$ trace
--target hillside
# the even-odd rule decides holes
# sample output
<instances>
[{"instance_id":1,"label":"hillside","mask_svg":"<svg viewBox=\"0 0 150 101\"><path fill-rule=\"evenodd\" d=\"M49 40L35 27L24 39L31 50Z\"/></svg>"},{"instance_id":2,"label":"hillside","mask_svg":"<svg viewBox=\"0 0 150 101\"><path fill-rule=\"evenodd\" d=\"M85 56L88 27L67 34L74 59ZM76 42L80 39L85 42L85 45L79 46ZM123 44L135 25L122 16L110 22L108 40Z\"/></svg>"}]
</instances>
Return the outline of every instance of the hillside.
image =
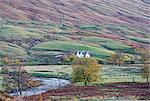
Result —
<instances>
[{"instance_id":1,"label":"hillside","mask_svg":"<svg viewBox=\"0 0 150 101\"><path fill-rule=\"evenodd\" d=\"M110 23L114 24L114 23L118 24L123 23L121 24L126 24L139 26L144 25L142 26L148 27L149 21L149 8L148 10L149 4L149 0L119 0L121 1L115 0L79 0L81 1L75 0L25 0L0 0L0 13L1 17L5 18L16 19L33 20L49 22L55 22L59 23L60 17L61 19L62 14L64 14L64 23L69 24L74 24L72 25L79 24L98 24L102 23L105 24Z\"/></svg>"},{"instance_id":2,"label":"hillside","mask_svg":"<svg viewBox=\"0 0 150 101\"><path fill-rule=\"evenodd\" d=\"M150 9L149 11L150 4L149 0L87 0L0 0L0 43L2 43L0 49L0 56L8 55L11 60L17 57L27 60L29 64L47 64L52 62L55 56L56 56L70 50L86 50L91 52L93 57L101 60L106 59L114 53L115 51L120 50L131 56L136 53L133 48L138 47L150 48L150 32L149 28L150 24ZM17 53L13 52L17 49Z\"/></svg>"}]
</instances>

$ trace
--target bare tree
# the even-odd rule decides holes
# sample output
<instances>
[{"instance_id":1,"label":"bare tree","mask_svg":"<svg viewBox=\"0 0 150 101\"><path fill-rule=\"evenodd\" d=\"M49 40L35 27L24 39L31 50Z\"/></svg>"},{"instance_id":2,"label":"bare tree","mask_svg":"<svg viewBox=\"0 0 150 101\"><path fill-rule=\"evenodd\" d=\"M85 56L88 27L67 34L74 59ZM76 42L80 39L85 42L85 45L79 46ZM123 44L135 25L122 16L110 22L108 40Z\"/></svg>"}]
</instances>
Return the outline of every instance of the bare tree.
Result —
<instances>
[{"instance_id":1,"label":"bare tree","mask_svg":"<svg viewBox=\"0 0 150 101\"><path fill-rule=\"evenodd\" d=\"M60 69L57 69L57 73L59 86L59 90L61 88L60 77Z\"/></svg>"},{"instance_id":2,"label":"bare tree","mask_svg":"<svg viewBox=\"0 0 150 101\"><path fill-rule=\"evenodd\" d=\"M28 82L30 78L29 74L22 68L24 67L21 61L20 60L16 60L15 63L10 63L10 62L8 63L7 61L7 65L4 66L4 68L2 68L3 73L4 71L3 80L3 86L5 91L8 92L15 92L19 93L20 96L22 96L22 90L26 89L29 85L28 86Z\"/></svg>"},{"instance_id":3,"label":"bare tree","mask_svg":"<svg viewBox=\"0 0 150 101\"><path fill-rule=\"evenodd\" d=\"M0 23L0 33L2 31L3 27L4 24L2 20L0 19L1 20Z\"/></svg>"},{"instance_id":4,"label":"bare tree","mask_svg":"<svg viewBox=\"0 0 150 101\"><path fill-rule=\"evenodd\" d=\"M3 26L2 22L0 22L0 32L2 30Z\"/></svg>"},{"instance_id":5,"label":"bare tree","mask_svg":"<svg viewBox=\"0 0 150 101\"><path fill-rule=\"evenodd\" d=\"M61 13L62 15L60 19L60 27L63 27L62 20L63 22L64 15L65 14Z\"/></svg>"},{"instance_id":6,"label":"bare tree","mask_svg":"<svg viewBox=\"0 0 150 101\"><path fill-rule=\"evenodd\" d=\"M6 25L10 22L8 20L4 18L0 18L0 32L5 28L4 25Z\"/></svg>"}]
</instances>

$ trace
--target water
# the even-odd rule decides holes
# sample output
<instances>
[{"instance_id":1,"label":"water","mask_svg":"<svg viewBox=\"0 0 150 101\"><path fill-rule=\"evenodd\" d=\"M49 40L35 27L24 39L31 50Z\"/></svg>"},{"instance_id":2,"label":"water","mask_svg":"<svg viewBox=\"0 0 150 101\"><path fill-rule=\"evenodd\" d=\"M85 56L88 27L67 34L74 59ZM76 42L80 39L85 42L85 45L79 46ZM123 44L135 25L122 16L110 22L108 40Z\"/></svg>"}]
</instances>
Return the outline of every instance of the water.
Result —
<instances>
[{"instance_id":1,"label":"water","mask_svg":"<svg viewBox=\"0 0 150 101\"><path fill-rule=\"evenodd\" d=\"M32 96L32 95L44 93L51 89L59 89L57 88L62 87L68 84L70 84L70 81L62 79L58 80L60 79L54 78L36 78L33 80L37 80L41 81L42 85L37 87L33 87L29 89L25 90L27 91L22 91L22 96ZM14 92L16 93L10 93L11 96L19 96L18 92Z\"/></svg>"}]
</instances>

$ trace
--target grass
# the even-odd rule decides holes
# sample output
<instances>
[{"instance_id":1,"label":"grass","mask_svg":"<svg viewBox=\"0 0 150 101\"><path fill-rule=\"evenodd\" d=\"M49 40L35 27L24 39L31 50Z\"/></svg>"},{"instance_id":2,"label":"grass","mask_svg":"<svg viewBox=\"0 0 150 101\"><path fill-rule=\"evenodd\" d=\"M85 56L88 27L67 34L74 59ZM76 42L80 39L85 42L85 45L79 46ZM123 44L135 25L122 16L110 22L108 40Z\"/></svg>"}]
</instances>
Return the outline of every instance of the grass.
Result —
<instances>
[{"instance_id":1,"label":"grass","mask_svg":"<svg viewBox=\"0 0 150 101\"><path fill-rule=\"evenodd\" d=\"M81 29L84 30L100 30L100 26L98 25L82 25L78 27Z\"/></svg>"},{"instance_id":2,"label":"grass","mask_svg":"<svg viewBox=\"0 0 150 101\"><path fill-rule=\"evenodd\" d=\"M27 54L22 47L21 47L17 45L6 42L0 41L0 45L1 43L0 48L0 53L1 57L3 55L9 55L9 56L13 55L18 56L22 56L27 55Z\"/></svg>"},{"instance_id":3,"label":"grass","mask_svg":"<svg viewBox=\"0 0 150 101\"><path fill-rule=\"evenodd\" d=\"M110 49L108 50L113 50L114 51L119 50L129 53L133 52L133 51L132 47L124 44L120 42L116 41L112 39L104 38L102 38L98 37L100 38L94 37L83 37L85 38L81 39L81 41L92 43L97 44L104 47L105 48Z\"/></svg>"},{"instance_id":4,"label":"grass","mask_svg":"<svg viewBox=\"0 0 150 101\"><path fill-rule=\"evenodd\" d=\"M18 39L16 40L20 39L24 39L31 38L31 37L37 39L35 38L39 39L43 38L43 36L39 34L30 32L23 28L18 26L8 25L4 27L0 32L0 38L1 40L4 39L2 40L7 39L5 40L12 39Z\"/></svg>"},{"instance_id":5,"label":"grass","mask_svg":"<svg viewBox=\"0 0 150 101\"><path fill-rule=\"evenodd\" d=\"M2 41L0 41L0 66L1 66L5 63L1 61L3 61L2 58L4 56L5 56L10 60L8 61L13 61L17 59L26 59L28 56L25 50L21 47L15 44L10 43Z\"/></svg>"},{"instance_id":6,"label":"grass","mask_svg":"<svg viewBox=\"0 0 150 101\"><path fill-rule=\"evenodd\" d=\"M124 44L120 42L116 41L112 39L104 38L102 38L98 37L100 38L94 37L84 37L82 40L82 41L94 43L107 46L113 50L118 49L122 49L123 50L124 49L131 48L131 47ZM110 43L111 43L111 44L110 45Z\"/></svg>"},{"instance_id":7,"label":"grass","mask_svg":"<svg viewBox=\"0 0 150 101\"><path fill-rule=\"evenodd\" d=\"M67 41L67 40L72 41L70 38L63 35L55 34L50 35L48 36L50 41L52 40L56 40Z\"/></svg>"},{"instance_id":8,"label":"grass","mask_svg":"<svg viewBox=\"0 0 150 101\"><path fill-rule=\"evenodd\" d=\"M64 52L54 51L44 51L46 52L38 51L34 51L32 54L32 55L41 56L54 55L62 54Z\"/></svg>"},{"instance_id":9,"label":"grass","mask_svg":"<svg viewBox=\"0 0 150 101\"><path fill-rule=\"evenodd\" d=\"M32 58L33 59L31 64L35 65L38 64L43 64L47 63L45 62L42 63L38 61L33 60L37 60L31 56L35 54L39 58L43 57L47 55L51 55L50 51L55 51L56 55L60 52L62 52L67 51L71 49L76 51L79 50L83 51L81 50L89 51L92 53L92 57L93 57L99 61L104 60L113 54L116 50L120 50L127 53L131 55L135 53L131 47L115 39L106 38L90 36L93 35L97 35L100 33L104 33L108 31L110 31L110 33L112 33L116 31L122 31L128 33L127 35L136 35L132 33L131 32L133 32L137 30L135 29L131 30L131 31L129 34L127 30L131 29L133 29L128 26L127 28L119 24L112 24L92 25L80 25L74 26L67 24L63 25L65 26L61 26L58 24L41 22L29 20L30 21L16 20L8 20L0 19L0 21L2 24L2 28L0 31L0 41L5 42L8 44L7 42L12 42L16 43L12 45L6 45L8 47L6 51L0 48L0 55L6 54L10 54L9 56L13 57L15 55L22 55L19 53L26 53L25 50L28 50L30 42L26 43L27 40L34 41L35 39L39 39L41 43L34 46L28 51L32 54L28 55L30 59ZM140 43L149 43L149 42L148 38L135 38L130 36L129 40L133 40L136 41ZM15 44L17 44L18 44L18 40L21 47L15 47ZM1 45L5 47L5 45L5 43ZM21 56L26 60L23 55ZM49 58L50 61L53 58ZM140 31L144 33L142 30ZM0 62L1 66L2 62Z\"/></svg>"},{"instance_id":10,"label":"grass","mask_svg":"<svg viewBox=\"0 0 150 101\"><path fill-rule=\"evenodd\" d=\"M139 42L150 44L150 40L147 38L142 38L134 36L127 36L129 39Z\"/></svg>"},{"instance_id":11,"label":"grass","mask_svg":"<svg viewBox=\"0 0 150 101\"><path fill-rule=\"evenodd\" d=\"M66 74L67 75L62 75L60 74L59 76L55 74L45 74L40 72L38 73L31 73L31 76L35 77L39 77L50 78L57 78L69 80L71 81L71 76Z\"/></svg>"},{"instance_id":12,"label":"grass","mask_svg":"<svg viewBox=\"0 0 150 101\"><path fill-rule=\"evenodd\" d=\"M69 43L71 42L57 41L50 41L52 42L47 42L39 44L33 47L31 50L42 50L55 51L53 50L65 51L72 50L72 49L76 51L90 51L93 55L93 57L95 57L99 58L101 56L108 57L106 56L110 56L114 53L113 52L103 48L94 47L94 46L85 45L80 43L73 42Z\"/></svg>"},{"instance_id":13,"label":"grass","mask_svg":"<svg viewBox=\"0 0 150 101\"><path fill-rule=\"evenodd\" d=\"M143 79L141 73L141 69L138 67L132 67L120 66L122 67L117 66L105 65L107 66L103 66L102 71L101 73L100 71L100 75L102 75L102 77L98 82L90 83L88 84L92 84L90 85L97 83L104 83L121 82L133 82L133 76L136 82L145 82L146 80L147 79ZM29 73L39 77L39 76L48 77L58 77L58 71L59 71L61 76L63 77L61 78L65 78L65 76L70 76L67 78L70 78L72 73L72 69L70 65L49 65L47 66L26 66L25 68ZM78 85L82 85L85 83L80 82L78 83L76 84Z\"/></svg>"},{"instance_id":14,"label":"grass","mask_svg":"<svg viewBox=\"0 0 150 101\"><path fill-rule=\"evenodd\" d=\"M71 66L70 65L27 66L25 68L29 73L34 73L38 71L48 71L48 72L46 72L48 75L49 73L57 74L58 70L61 70L62 71L63 70L64 73L66 73L66 74L71 74L71 71L73 71L71 70ZM43 72L42 73L43 73ZM44 73L45 73L45 72Z\"/></svg>"},{"instance_id":15,"label":"grass","mask_svg":"<svg viewBox=\"0 0 150 101\"><path fill-rule=\"evenodd\" d=\"M89 83L91 85L97 83L101 83L118 82L133 82L133 76L136 82L145 82L146 80L142 78L140 68L136 67L130 67L120 66L122 67L116 66L110 66L106 65L108 66L103 66L102 72L99 74L102 75L102 79L99 80L99 82ZM71 79L72 69L70 65L49 65L47 66L25 66L25 68L29 74L30 73L32 76L41 77L53 77L57 78L58 76L58 72L59 70L59 74L61 78L68 79L70 80ZM78 83L76 84L78 85L82 85L85 83L80 82Z\"/></svg>"},{"instance_id":16,"label":"grass","mask_svg":"<svg viewBox=\"0 0 150 101\"><path fill-rule=\"evenodd\" d=\"M87 85L104 84L118 82L133 82L133 76L136 83L137 82L146 82L146 79L143 79L141 73L141 69L138 67L128 67L124 66L118 67L120 66L105 65L107 66L103 66L102 70L99 75L103 76L96 82L87 83L89 84ZM59 78L58 77L62 79L64 79L71 80L72 70L71 66L69 65L48 65L46 66L25 66L24 69L27 70L27 71L31 76L36 77L55 78ZM79 82L75 83L75 85L81 86L84 85L84 82ZM58 74L59 71L59 76ZM2 89L1 87L0 89Z\"/></svg>"},{"instance_id":17,"label":"grass","mask_svg":"<svg viewBox=\"0 0 150 101\"><path fill-rule=\"evenodd\" d=\"M2 84L1 86L2 80L3 77L0 75L0 91L4 90L3 89Z\"/></svg>"}]
</instances>

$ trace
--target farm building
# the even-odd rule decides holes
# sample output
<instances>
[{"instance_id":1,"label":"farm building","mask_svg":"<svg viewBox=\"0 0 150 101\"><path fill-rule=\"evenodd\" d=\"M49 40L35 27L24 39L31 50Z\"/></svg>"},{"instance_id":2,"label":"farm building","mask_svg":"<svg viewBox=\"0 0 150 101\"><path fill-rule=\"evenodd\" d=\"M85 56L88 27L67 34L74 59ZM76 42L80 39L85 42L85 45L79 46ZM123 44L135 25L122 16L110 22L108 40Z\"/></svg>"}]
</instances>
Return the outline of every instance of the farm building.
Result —
<instances>
[{"instance_id":1,"label":"farm building","mask_svg":"<svg viewBox=\"0 0 150 101\"><path fill-rule=\"evenodd\" d=\"M75 54L76 57L81 58L85 57L88 58L90 57L90 52L88 51L77 51Z\"/></svg>"}]
</instances>

